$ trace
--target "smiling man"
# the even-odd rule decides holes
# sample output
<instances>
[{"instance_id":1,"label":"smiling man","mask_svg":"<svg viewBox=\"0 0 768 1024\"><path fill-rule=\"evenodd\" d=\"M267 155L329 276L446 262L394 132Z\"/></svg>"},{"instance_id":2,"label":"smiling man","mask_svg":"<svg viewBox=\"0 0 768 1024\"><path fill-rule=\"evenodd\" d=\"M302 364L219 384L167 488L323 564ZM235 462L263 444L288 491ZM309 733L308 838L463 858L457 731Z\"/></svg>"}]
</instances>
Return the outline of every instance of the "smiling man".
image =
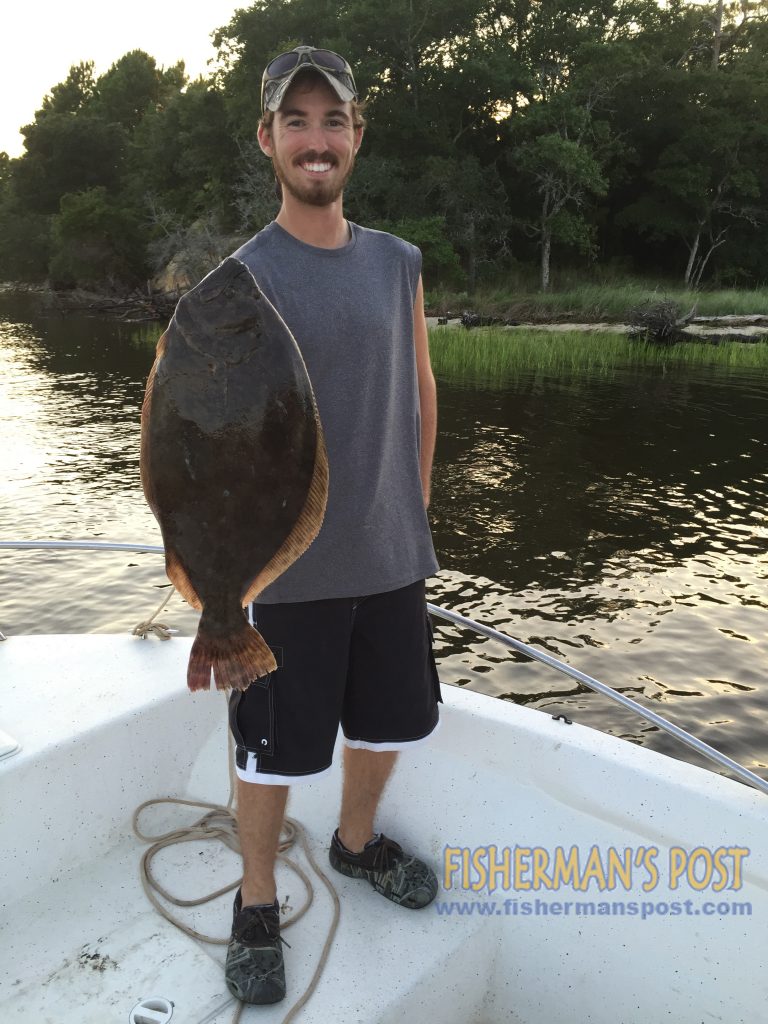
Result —
<instances>
[{"instance_id":1,"label":"smiling man","mask_svg":"<svg viewBox=\"0 0 768 1024\"><path fill-rule=\"evenodd\" d=\"M419 249L393 235L360 227L343 217L343 191L363 139L364 123L352 72L345 59L330 51L302 46L276 57L264 70L259 140L281 186L282 202L277 218L234 254L248 266L298 341L313 386L327 446L330 482L326 516L320 533L306 553L261 594L253 610L255 623L275 654L278 670L230 698L230 723L235 738L239 826L245 874L236 899L226 969L228 987L239 999L254 1003L276 1002L286 993L274 867L289 785L309 781L329 769L340 723L345 738L344 783L339 824L330 841L329 860L338 872L370 883L383 896L408 909L420 909L435 899L436 874L422 861L374 829L375 813L398 753L427 738L437 726L440 694L425 603L425 579L438 571L426 512L436 428L436 397L428 350Z\"/></svg>"},{"instance_id":2,"label":"smiling man","mask_svg":"<svg viewBox=\"0 0 768 1024\"><path fill-rule=\"evenodd\" d=\"M278 111L268 127L263 121L259 130L259 141L265 153L271 156L276 178L298 204L340 209L343 189L353 169L355 156L362 140L363 126L351 103L341 105L330 89L313 80L317 76L302 74L306 88L300 90L297 81L286 109ZM321 136L315 137L307 122L312 119L325 123ZM293 207L290 199L278 216L278 220ZM312 143L320 145L324 150L320 156Z\"/></svg>"}]
</instances>

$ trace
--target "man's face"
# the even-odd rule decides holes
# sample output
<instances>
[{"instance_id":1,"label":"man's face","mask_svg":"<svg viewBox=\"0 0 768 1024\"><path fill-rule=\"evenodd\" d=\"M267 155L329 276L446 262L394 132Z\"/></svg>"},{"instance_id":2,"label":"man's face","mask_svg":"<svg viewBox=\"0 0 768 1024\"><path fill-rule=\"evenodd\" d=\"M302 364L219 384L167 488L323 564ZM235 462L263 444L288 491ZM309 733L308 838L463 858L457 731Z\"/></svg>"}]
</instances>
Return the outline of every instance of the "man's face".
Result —
<instances>
[{"instance_id":1,"label":"man's face","mask_svg":"<svg viewBox=\"0 0 768 1024\"><path fill-rule=\"evenodd\" d=\"M259 142L263 151L272 159L275 172L284 189L301 202L315 206L327 206L339 199L353 168L355 156L362 138L362 128L353 128L351 103L342 103L328 84L317 74L301 78L289 89L269 131L259 128Z\"/></svg>"}]
</instances>

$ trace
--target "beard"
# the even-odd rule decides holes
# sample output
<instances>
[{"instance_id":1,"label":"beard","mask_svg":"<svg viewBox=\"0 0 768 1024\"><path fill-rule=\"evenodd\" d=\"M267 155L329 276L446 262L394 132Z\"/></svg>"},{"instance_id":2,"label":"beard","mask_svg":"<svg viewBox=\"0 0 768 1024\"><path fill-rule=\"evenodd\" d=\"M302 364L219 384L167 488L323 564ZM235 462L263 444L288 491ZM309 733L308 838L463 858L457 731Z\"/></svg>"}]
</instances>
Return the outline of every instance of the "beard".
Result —
<instances>
[{"instance_id":1,"label":"beard","mask_svg":"<svg viewBox=\"0 0 768 1024\"><path fill-rule=\"evenodd\" d=\"M275 155L272 160L275 175L282 189L299 201L309 205L320 207L331 205L340 198L353 170L355 159L353 155L348 168L341 177L335 176L329 180L318 179L314 181L298 177L303 173L299 167L288 167ZM313 153L303 155L297 163L306 161L317 162L330 162L334 170L339 166L336 159L328 154L320 156ZM295 175L290 172L295 171Z\"/></svg>"}]
</instances>

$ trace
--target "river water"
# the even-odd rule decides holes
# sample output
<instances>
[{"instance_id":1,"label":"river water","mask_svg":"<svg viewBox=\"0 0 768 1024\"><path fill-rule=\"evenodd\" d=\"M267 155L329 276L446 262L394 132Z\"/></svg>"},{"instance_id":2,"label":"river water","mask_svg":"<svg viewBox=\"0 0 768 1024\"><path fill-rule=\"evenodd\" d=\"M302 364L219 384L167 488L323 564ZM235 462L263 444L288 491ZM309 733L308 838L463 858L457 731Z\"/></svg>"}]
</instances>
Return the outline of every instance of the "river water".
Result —
<instances>
[{"instance_id":1,"label":"river water","mask_svg":"<svg viewBox=\"0 0 768 1024\"><path fill-rule=\"evenodd\" d=\"M431 517L442 573L429 585L429 599L495 626L628 693L764 776L768 776L768 515L768 382L762 374L667 366L586 374L518 373L502 384L475 379L439 379L440 418ZM0 540L50 538L162 542L139 485L139 410L159 328L96 318L41 314L32 301L0 295ZM7 634L127 630L151 613L168 590L161 557L150 555L0 551L0 628ZM513 655L491 642L440 624L435 635L442 680L545 710L688 760L698 758L676 741L552 670ZM194 632L197 615L175 595L161 618L184 633Z\"/></svg>"}]
</instances>

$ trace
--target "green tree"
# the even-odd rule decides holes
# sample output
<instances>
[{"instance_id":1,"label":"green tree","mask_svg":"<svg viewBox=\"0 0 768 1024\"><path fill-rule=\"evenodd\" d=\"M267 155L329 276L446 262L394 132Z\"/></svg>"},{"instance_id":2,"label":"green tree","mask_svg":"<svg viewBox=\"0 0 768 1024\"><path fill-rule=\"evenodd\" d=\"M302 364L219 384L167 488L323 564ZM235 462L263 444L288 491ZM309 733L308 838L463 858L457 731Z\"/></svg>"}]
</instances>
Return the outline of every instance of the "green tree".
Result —
<instances>
[{"instance_id":1,"label":"green tree","mask_svg":"<svg viewBox=\"0 0 768 1024\"><path fill-rule=\"evenodd\" d=\"M463 276L458 255L449 238L444 218L437 216L417 218L408 218L392 221L385 220L371 223L371 227L393 233L417 246L422 251L423 267L422 271L425 287L432 287L439 282L451 286L462 286Z\"/></svg>"},{"instance_id":2,"label":"green tree","mask_svg":"<svg viewBox=\"0 0 768 1024\"><path fill-rule=\"evenodd\" d=\"M209 212L214 212L226 230L233 228L237 221L234 190L241 168L237 141L230 127L223 94L201 78L189 84L184 91L170 96L164 106L148 112L136 129L132 139L126 188L137 205L150 193L188 225Z\"/></svg>"},{"instance_id":3,"label":"green tree","mask_svg":"<svg viewBox=\"0 0 768 1024\"><path fill-rule=\"evenodd\" d=\"M540 288L546 292L550 285L552 241L556 240L575 247L584 252L590 252L593 241L593 230L584 215L585 202L592 196L604 195L607 189L600 164L594 153L578 139L572 141L556 132L537 137L517 151L518 166L534 179L540 199L538 220L526 222L526 228L538 238L540 250Z\"/></svg>"},{"instance_id":4,"label":"green tree","mask_svg":"<svg viewBox=\"0 0 768 1024\"><path fill-rule=\"evenodd\" d=\"M658 6L645 0L606 0L596 7L578 1L565 3L508 3L495 18L495 32L501 36L505 30L523 73L520 86L501 109L507 116L500 120L500 134L506 144L504 179L514 220L536 244L541 289L550 287L552 254L556 242L591 258L596 254L600 201L609 193L609 168L621 173L626 145L611 128L615 92L643 63L642 33L653 30L658 22Z\"/></svg>"},{"instance_id":5,"label":"green tree","mask_svg":"<svg viewBox=\"0 0 768 1024\"><path fill-rule=\"evenodd\" d=\"M0 187L0 280L7 280L37 282L45 279L51 250L50 229L50 217L30 211L18 201L9 187Z\"/></svg>"},{"instance_id":6,"label":"green tree","mask_svg":"<svg viewBox=\"0 0 768 1024\"><path fill-rule=\"evenodd\" d=\"M68 287L79 285L90 287L104 287L133 286L146 276L144 249L137 220L129 211L118 204L102 185L82 192L63 196L60 205L60 212L53 220L54 253L50 266L51 281L55 286Z\"/></svg>"},{"instance_id":7,"label":"green tree","mask_svg":"<svg viewBox=\"0 0 768 1024\"><path fill-rule=\"evenodd\" d=\"M444 217L448 236L454 248L462 255L466 269L468 291L473 294L477 284L479 264L490 261L505 250L507 234L511 223L505 191L494 163L483 167L477 157L467 156L461 159L432 157L425 161L423 185L427 207L435 209Z\"/></svg>"},{"instance_id":8,"label":"green tree","mask_svg":"<svg viewBox=\"0 0 768 1024\"><path fill-rule=\"evenodd\" d=\"M110 123L118 123L130 132L136 127L148 111L155 109L181 90L186 81L183 61L167 70L159 69L154 58L139 49L126 54L113 64L96 82L90 105L91 112Z\"/></svg>"},{"instance_id":9,"label":"green tree","mask_svg":"<svg viewBox=\"0 0 768 1024\"><path fill-rule=\"evenodd\" d=\"M364 224L380 220L396 221L410 215L424 212L421 198L414 197L412 166L401 157L375 153L368 156L370 138L364 138L361 154L357 158L354 172L345 190L345 206L354 220Z\"/></svg>"},{"instance_id":10,"label":"green tree","mask_svg":"<svg viewBox=\"0 0 768 1024\"><path fill-rule=\"evenodd\" d=\"M632 224L652 240L679 239L685 247L680 274L687 286L698 287L716 251L725 244L738 221L757 231L765 222L765 195L761 187L761 170L768 158L768 129L759 113L768 101L768 78L763 72L762 81L751 71L745 74L737 67L720 66L716 72L709 69L672 73L675 88L669 91L665 118L675 123L668 140L643 176L644 185L638 197L620 215L623 223Z\"/></svg>"},{"instance_id":11,"label":"green tree","mask_svg":"<svg viewBox=\"0 0 768 1024\"><path fill-rule=\"evenodd\" d=\"M136 253L151 244L155 257L180 240L207 259L229 244L226 232L258 230L276 209L270 167L255 145L262 68L277 52L307 40L348 55L368 105L369 128L346 197L350 217L404 234L423 248L428 278L458 280L457 258L470 285L504 265L514 242L516 257L538 259L544 288L549 285L552 261L572 252L666 273L673 269L694 284L714 275L760 280L768 277L768 157L764 111L768 108L768 22L764 1L697 4L676 0L473 0L395 0L393 5L351 0L342 9L326 0L256 0L216 33L221 65L212 80L186 81L182 64L164 70L144 51L128 52L98 79L90 61L72 66L65 81L53 86L25 131L26 149L21 159L0 161L0 268L4 276L41 276L49 263L60 280L95 279L100 258L110 280L137 278L144 270ZM117 248L117 238L133 239L127 252Z\"/></svg>"},{"instance_id":12,"label":"green tree","mask_svg":"<svg viewBox=\"0 0 768 1024\"><path fill-rule=\"evenodd\" d=\"M18 198L32 211L42 213L56 213L63 195L99 186L115 189L122 174L128 139L124 128L118 124L107 124L100 118L84 113L49 113L22 129L25 140L26 151L13 168Z\"/></svg>"},{"instance_id":13,"label":"green tree","mask_svg":"<svg viewBox=\"0 0 768 1024\"><path fill-rule=\"evenodd\" d=\"M85 61L72 66L64 82L53 86L50 93L44 97L41 109L35 116L38 118L46 114L74 114L81 110L92 100L95 90L94 61Z\"/></svg>"}]
</instances>

